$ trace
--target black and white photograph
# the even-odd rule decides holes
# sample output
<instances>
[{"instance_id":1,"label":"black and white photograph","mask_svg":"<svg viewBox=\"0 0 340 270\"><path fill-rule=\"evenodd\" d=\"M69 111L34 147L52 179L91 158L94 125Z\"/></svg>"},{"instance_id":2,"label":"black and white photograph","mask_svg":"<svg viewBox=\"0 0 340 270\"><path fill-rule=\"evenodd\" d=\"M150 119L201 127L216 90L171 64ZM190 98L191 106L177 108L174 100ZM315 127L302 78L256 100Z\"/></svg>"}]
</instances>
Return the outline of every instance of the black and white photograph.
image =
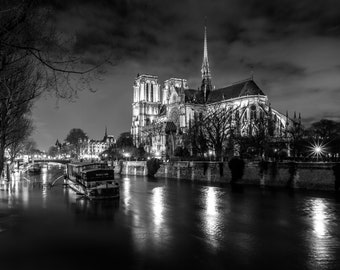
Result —
<instances>
[{"instance_id":1,"label":"black and white photograph","mask_svg":"<svg viewBox=\"0 0 340 270\"><path fill-rule=\"evenodd\" d=\"M0 0L0 270L132 269L139 270L192 269L196 270L253 269L340 269L340 0L52 0Z\"/></svg>"}]
</instances>

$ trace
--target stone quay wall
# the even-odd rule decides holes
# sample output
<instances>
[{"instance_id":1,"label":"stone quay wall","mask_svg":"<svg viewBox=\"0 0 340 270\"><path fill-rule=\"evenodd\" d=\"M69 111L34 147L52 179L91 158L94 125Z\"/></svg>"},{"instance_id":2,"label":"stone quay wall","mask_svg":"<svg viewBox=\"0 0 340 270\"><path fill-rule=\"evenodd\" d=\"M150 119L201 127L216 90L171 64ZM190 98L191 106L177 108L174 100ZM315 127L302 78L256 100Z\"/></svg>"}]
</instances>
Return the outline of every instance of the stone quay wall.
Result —
<instances>
[{"instance_id":1,"label":"stone quay wall","mask_svg":"<svg viewBox=\"0 0 340 270\"><path fill-rule=\"evenodd\" d=\"M335 163L295 163L295 166L288 162L276 163L270 161L265 169L259 165L259 162L246 162L243 178L240 182L246 185L251 185L273 187L288 187L300 189L321 190L334 190L335 177L332 169ZM191 181L204 182L214 184L230 183L231 177L231 173L227 162L219 162L179 161L175 162L162 163L154 177L170 178ZM147 170L146 161L127 161L117 165L115 168L116 172L120 172L124 175L147 175Z\"/></svg>"}]
</instances>

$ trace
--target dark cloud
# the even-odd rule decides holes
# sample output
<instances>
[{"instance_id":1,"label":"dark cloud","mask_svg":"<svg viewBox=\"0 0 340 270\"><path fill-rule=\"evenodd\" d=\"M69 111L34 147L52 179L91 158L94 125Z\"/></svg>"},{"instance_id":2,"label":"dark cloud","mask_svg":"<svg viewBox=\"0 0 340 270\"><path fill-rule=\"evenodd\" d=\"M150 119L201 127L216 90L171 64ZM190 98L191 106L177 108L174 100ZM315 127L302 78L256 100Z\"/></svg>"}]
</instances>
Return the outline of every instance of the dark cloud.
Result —
<instances>
[{"instance_id":1,"label":"dark cloud","mask_svg":"<svg viewBox=\"0 0 340 270\"><path fill-rule=\"evenodd\" d=\"M269 71L274 74L276 73L285 76L296 76L300 77L305 75L305 69L303 68L288 62L273 62L269 63L261 62L247 62L246 60L240 61L240 62L250 69L255 69L258 71L264 70L265 71Z\"/></svg>"},{"instance_id":2,"label":"dark cloud","mask_svg":"<svg viewBox=\"0 0 340 270\"><path fill-rule=\"evenodd\" d=\"M190 88L197 88L200 83L200 72L203 50L203 29L205 18L207 18L209 59L214 85L218 88L248 77L254 72L256 81L268 96L274 107L283 113L287 110L301 112L306 122L323 117L335 117L340 114L338 107L340 79L339 75L340 61L340 0L216 0L212 1L188 0L175 1L163 0L70 0L66 1L54 0L41 0L55 8L52 18L57 24L57 28L67 36L73 37L73 46L74 52L84 57L86 63L94 63L110 54L115 66L109 68L105 74L108 83L98 86L99 92L105 93L105 106L101 105L102 100L93 101L99 94L90 97L86 96L77 102L86 102L84 107L99 106L110 108L103 115L97 115L98 118L106 118L106 122L111 123L111 112L115 117L112 126L116 135L130 129L132 84L136 73L149 73L159 76L159 82L172 77L180 77L188 79ZM76 113L67 108L72 116L72 121L80 121ZM87 114L79 108L79 115ZM119 98L119 106L115 105L117 98ZM84 130L94 134L84 126ZM49 120L39 119L42 123ZM86 116L93 119L93 115Z\"/></svg>"},{"instance_id":3,"label":"dark cloud","mask_svg":"<svg viewBox=\"0 0 340 270\"><path fill-rule=\"evenodd\" d=\"M152 57L152 53L158 46L167 46L167 38L163 37L172 31L174 22L179 23L181 18L176 11L175 4L167 6L166 2L156 1L128 1L124 0L116 1L107 1L103 0L95 1L81 1L73 0L61 5L60 1L53 1L49 2L55 7L55 14L56 20L59 24L59 29L67 34L75 36L75 40L74 49L75 53L82 54L88 52L91 54L98 53L98 49L103 50L111 51L115 59L144 59Z\"/></svg>"},{"instance_id":4,"label":"dark cloud","mask_svg":"<svg viewBox=\"0 0 340 270\"><path fill-rule=\"evenodd\" d=\"M339 18L340 10L340 2L336 0L314 0L316 1L302 0L298 1L292 0L273 0L269 1L257 0L250 1L244 0L243 2L251 12L251 16L258 17L263 17L267 19L270 26L268 29L270 34L285 34L289 33L293 34L296 30L299 34L303 31L308 34L334 35L339 36L340 16Z\"/></svg>"},{"instance_id":5,"label":"dark cloud","mask_svg":"<svg viewBox=\"0 0 340 270\"><path fill-rule=\"evenodd\" d=\"M326 0L322 1L296 0L277 0L269 1L253 0L205 1L194 1L190 0L174 1L130 0L117 0L113 1L105 0L89 1L72 0L66 1L47 0L56 10L56 16L59 20L62 31L67 31L76 36L75 52L80 53L89 52L93 54L103 50L111 50L115 60L127 60L131 59L146 60L157 57L161 47L178 54L176 60L185 65L192 63L191 58L196 56L195 48L199 45L202 38L202 27L206 16L208 20L209 43L221 47L236 42L241 42L249 46L256 46L270 40L284 39L288 36L305 35L325 35L338 36L340 28L340 6L339 1ZM168 57L166 52L164 58ZM182 56L179 52L183 52Z\"/></svg>"}]
</instances>

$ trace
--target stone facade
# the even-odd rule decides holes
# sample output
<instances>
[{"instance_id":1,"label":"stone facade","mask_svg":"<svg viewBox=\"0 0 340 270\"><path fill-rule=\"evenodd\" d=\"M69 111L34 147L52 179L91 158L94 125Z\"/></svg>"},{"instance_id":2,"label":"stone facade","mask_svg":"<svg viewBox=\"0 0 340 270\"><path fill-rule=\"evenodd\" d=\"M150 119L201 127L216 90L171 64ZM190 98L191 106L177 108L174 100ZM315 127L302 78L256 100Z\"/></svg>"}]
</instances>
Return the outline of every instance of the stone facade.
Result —
<instances>
[{"instance_id":1,"label":"stone facade","mask_svg":"<svg viewBox=\"0 0 340 270\"><path fill-rule=\"evenodd\" d=\"M335 163L295 163L297 170L292 170L292 163L285 162L281 163L268 163L267 170L261 170L258 162L250 162L246 164L243 178L241 183L245 185L250 185L266 187L271 187L316 190L326 190L330 191L334 190L335 177L332 169ZM193 162L184 161L180 162L174 162L162 164L155 176L163 178L179 179L185 181L200 182L214 184L229 184L231 179L231 173L227 162ZM122 163L122 174L127 175L147 175L146 161L140 161L138 162L126 162ZM119 172L120 168L116 165L115 171Z\"/></svg>"},{"instance_id":2,"label":"stone facade","mask_svg":"<svg viewBox=\"0 0 340 270\"><path fill-rule=\"evenodd\" d=\"M80 153L80 158L85 159L100 159L99 155L104 151L108 149L109 147L115 143L115 137L112 135L108 135L107 133L107 129L105 129L105 134L102 140L87 139L81 142Z\"/></svg>"},{"instance_id":3,"label":"stone facade","mask_svg":"<svg viewBox=\"0 0 340 270\"><path fill-rule=\"evenodd\" d=\"M135 146L143 145L146 151L160 157L172 156L176 147L180 146L184 147L183 137L196 116L201 115L205 115L222 109L226 112L230 113L232 119L238 119L238 123L230 121L230 128L235 128L236 124L238 131L241 135L253 134L257 128L256 119L272 119L273 123L273 136L280 136L284 133L288 125L291 121L288 116L282 114L271 107L268 98L251 77L247 79L222 88L216 89L212 85L212 79L208 59L207 38L205 29L204 42L204 53L201 72L202 80L201 86L196 89L190 89L187 80L182 78L171 78L167 80L161 85L158 81L158 77L153 75L137 75L133 87L132 120L131 132Z\"/></svg>"}]
</instances>

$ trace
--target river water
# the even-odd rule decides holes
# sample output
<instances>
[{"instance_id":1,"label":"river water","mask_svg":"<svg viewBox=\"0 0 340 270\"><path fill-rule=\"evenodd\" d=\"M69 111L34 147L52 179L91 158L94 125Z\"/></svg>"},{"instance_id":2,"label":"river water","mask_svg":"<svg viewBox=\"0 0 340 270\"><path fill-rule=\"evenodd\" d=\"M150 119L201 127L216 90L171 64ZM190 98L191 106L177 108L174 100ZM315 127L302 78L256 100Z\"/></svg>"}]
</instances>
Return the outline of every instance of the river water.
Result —
<instances>
[{"instance_id":1,"label":"river water","mask_svg":"<svg viewBox=\"0 0 340 270\"><path fill-rule=\"evenodd\" d=\"M64 186L61 179L52 184L63 172L62 167L50 167L37 176L15 173L11 182L1 181L0 186L0 269L99 269L105 267L112 269L286 269L340 269L340 201L332 194L304 192L288 192L284 190L265 190L258 188L246 187L242 190L232 191L229 186L222 187L197 184L187 181L156 179L149 179L145 177L117 177L121 185L121 199L106 201L90 201L77 195L71 190Z\"/></svg>"}]
</instances>

